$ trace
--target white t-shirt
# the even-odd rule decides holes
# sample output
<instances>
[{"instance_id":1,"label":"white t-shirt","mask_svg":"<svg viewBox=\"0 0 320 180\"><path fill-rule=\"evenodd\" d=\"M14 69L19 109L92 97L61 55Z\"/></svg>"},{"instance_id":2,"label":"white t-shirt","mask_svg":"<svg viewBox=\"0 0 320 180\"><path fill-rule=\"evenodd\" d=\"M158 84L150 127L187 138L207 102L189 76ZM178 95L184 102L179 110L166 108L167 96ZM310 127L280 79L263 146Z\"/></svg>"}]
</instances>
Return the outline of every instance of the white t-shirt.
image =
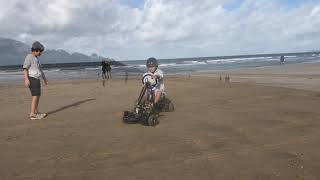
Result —
<instances>
[{"instance_id":1,"label":"white t-shirt","mask_svg":"<svg viewBox=\"0 0 320 180\"><path fill-rule=\"evenodd\" d=\"M157 69L153 74L158 77L158 81L157 85L152 89L155 90L159 90L163 92L165 91L164 81L164 77L163 72L159 69ZM152 72L147 72L143 74L143 77L148 74Z\"/></svg>"},{"instance_id":2,"label":"white t-shirt","mask_svg":"<svg viewBox=\"0 0 320 180\"><path fill-rule=\"evenodd\" d=\"M34 57L32 54L28 54L25 59L23 66L23 69L28 69L28 74L29 72L28 76L38 79L41 77L43 72L42 73L40 61L39 62L38 58Z\"/></svg>"}]
</instances>

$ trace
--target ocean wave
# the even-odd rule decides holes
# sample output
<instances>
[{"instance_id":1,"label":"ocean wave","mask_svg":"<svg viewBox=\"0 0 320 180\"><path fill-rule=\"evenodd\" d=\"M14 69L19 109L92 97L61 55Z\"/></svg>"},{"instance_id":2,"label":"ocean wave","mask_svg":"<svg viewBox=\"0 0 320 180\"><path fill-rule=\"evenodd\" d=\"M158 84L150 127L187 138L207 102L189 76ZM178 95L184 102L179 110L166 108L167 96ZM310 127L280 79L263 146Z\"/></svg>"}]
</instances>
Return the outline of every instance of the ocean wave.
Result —
<instances>
[{"instance_id":1,"label":"ocean wave","mask_svg":"<svg viewBox=\"0 0 320 180\"><path fill-rule=\"evenodd\" d=\"M232 63L237 62L235 60L223 59L220 59L216 60L207 60L207 63L210 64L219 64L228 63Z\"/></svg>"},{"instance_id":2,"label":"ocean wave","mask_svg":"<svg viewBox=\"0 0 320 180\"><path fill-rule=\"evenodd\" d=\"M139 65L125 65L127 66L123 66L123 68L132 68L137 66Z\"/></svg>"},{"instance_id":3,"label":"ocean wave","mask_svg":"<svg viewBox=\"0 0 320 180\"><path fill-rule=\"evenodd\" d=\"M58 68L59 69L52 69L42 70L45 72L58 72L62 70Z\"/></svg>"},{"instance_id":4,"label":"ocean wave","mask_svg":"<svg viewBox=\"0 0 320 180\"><path fill-rule=\"evenodd\" d=\"M100 67L97 67L93 68L85 68L85 70L100 70L101 68L102 67L98 68Z\"/></svg>"},{"instance_id":5,"label":"ocean wave","mask_svg":"<svg viewBox=\"0 0 320 180\"><path fill-rule=\"evenodd\" d=\"M262 60L260 59L264 60L273 59L273 57L251 57L249 58L235 58L223 59L226 60L230 60L239 61L243 61L258 60Z\"/></svg>"},{"instance_id":6,"label":"ocean wave","mask_svg":"<svg viewBox=\"0 0 320 180\"><path fill-rule=\"evenodd\" d=\"M208 60L207 61L208 64L226 64L240 62L247 62L259 60L269 61L273 61L276 60L272 57L254 57L250 58L234 58L224 59Z\"/></svg>"},{"instance_id":7,"label":"ocean wave","mask_svg":"<svg viewBox=\"0 0 320 180\"><path fill-rule=\"evenodd\" d=\"M286 58L296 58L298 56L283 56Z\"/></svg>"},{"instance_id":8,"label":"ocean wave","mask_svg":"<svg viewBox=\"0 0 320 180\"><path fill-rule=\"evenodd\" d=\"M178 64L174 63L170 63L166 64L160 64L159 67L165 67L172 66L176 66Z\"/></svg>"},{"instance_id":9,"label":"ocean wave","mask_svg":"<svg viewBox=\"0 0 320 180\"><path fill-rule=\"evenodd\" d=\"M180 64L184 64L197 65L202 65L207 63L203 61L198 61L194 60L192 61L184 61Z\"/></svg>"},{"instance_id":10,"label":"ocean wave","mask_svg":"<svg viewBox=\"0 0 320 180\"><path fill-rule=\"evenodd\" d=\"M0 75L20 75L24 73L21 71L0 71Z\"/></svg>"}]
</instances>

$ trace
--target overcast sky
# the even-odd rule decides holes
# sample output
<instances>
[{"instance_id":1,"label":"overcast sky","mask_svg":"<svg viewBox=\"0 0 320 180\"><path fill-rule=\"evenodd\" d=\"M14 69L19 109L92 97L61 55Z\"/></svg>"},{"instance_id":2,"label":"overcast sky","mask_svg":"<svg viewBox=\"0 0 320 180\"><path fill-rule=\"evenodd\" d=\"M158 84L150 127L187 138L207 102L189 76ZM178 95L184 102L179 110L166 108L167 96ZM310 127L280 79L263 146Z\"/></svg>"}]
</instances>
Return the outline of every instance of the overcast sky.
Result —
<instances>
[{"instance_id":1,"label":"overcast sky","mask_svg":"<svg viewBox=\"0 0 320 180\"><path fill-rule=\"evenodd\" d=\"M93 53L122 60L127 59L144 59L150 56L161 58L207 56L265 53L290 52L320 50L320 0L89 0L0 0L0 37L12 38L29 44L36 40L43 42L48 49L64 49L70 52L81 52L89 55Z\"/></svg>"}]
</instances>

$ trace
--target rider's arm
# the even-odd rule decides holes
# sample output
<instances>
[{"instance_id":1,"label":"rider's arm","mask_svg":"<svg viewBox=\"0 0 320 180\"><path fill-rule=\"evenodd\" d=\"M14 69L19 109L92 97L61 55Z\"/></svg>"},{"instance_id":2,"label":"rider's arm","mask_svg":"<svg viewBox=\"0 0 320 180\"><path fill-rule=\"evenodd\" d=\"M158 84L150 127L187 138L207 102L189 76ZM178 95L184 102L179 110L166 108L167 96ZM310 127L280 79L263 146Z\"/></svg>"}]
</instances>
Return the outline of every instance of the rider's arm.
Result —
<instances>
[{"instance_id":1,"label":"rider's arm","mask_svg":"<svg viewBox=\"0 0 320 180\"><path fill-rule=\"evenodd\" d=\"M159 71L154 74L154 75L156 79L162 79L163 77L163 73L160 71Z\"/></svg>"}]
</instances>

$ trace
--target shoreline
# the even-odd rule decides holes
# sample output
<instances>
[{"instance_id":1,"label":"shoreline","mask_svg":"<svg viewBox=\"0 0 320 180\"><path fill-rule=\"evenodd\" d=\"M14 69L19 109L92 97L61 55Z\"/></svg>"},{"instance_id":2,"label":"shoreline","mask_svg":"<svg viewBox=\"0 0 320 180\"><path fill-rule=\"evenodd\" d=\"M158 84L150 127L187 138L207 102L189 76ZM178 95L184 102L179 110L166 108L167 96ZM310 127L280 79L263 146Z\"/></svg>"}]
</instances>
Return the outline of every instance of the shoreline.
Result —
<instances>
[{"instance_id":1,"label":"shoreline","mask_svg":"<svg viewBox=\"0 0 320 180\"><path fill-rule=\"evenodd\" d=\"M270 68L274 69L278 69L280 65L273 65L254 67L235 67L230 67L226 65L225 67L221 66L218 63L217 66L213 65L210 65L212 69L204 70L206 68L199 66L198 68L197 66L193 67L185 66L185 69L178 69L182 67L180 67L176 70L172 69L165 69L168 67L158 67L161 69L168 75L172 76L179 75L199 74L203 75L208 74L208 76L212 76L214 74L219 74L233 72L243 72L248 71L249 73L252 69L261 70ZM101 72L99 68L93 68L97 70L90 70L85 68L83 69L75 69L74 71L66 70L56 70L58 69L45 70L46 75L49 79L53 79L54 81L75 80L87 80L87 79L91 80L101 78ZM1 73L0 84L13 84L21 82L23 80L23 76L22 71L13 71L15 72L9 71L7 74L5 71ZM140 72L142 75L144 70L135 68L131 69L131 68L120 69L122 68L121 66L119 70L117 67L113 73L113 77L124 77L126 70L129 74L129 76L139 76ZM307 62L294 64L287 64L283 65L288 67L295 66L307 66L311 64L316 64L314 65L320 64L320 62L316 61ZM241 73L242 76L246 73ZM221 68L220 70L215 68ZM269 71L271 72L275 70Z\"/></svg>"},{"instance_id":2,"label":"shoreline","mask_svg":"<svg viewBox=\"0 0 320 180\"><path fill-rule=\"evenodd\" d=\"M225 76L228 75L230 76L230 82L249 83L254 84L258 84L266 86L280 87L313 91L320 92L320 63L305 63L301 64L293 64L278 66L268 66L252 68L244 68L225 70L214 71L194 72L186 72L174 74L167 74L166 77L169 78L175 78L179 77L183 78L198 77L208 77L217 79L221 76L223 82ZM68 83L95 82L103 81L104 80L96 78L70 79L56 79L50 80L50 76L48 75L49 83L67 84ZM7 86L14 85L23 86L23 79L19 80L11 81L4 81L0 82L0 86ZM139 73L131 73L128 77L129 81L134 79L139 80L140 78ZM125 75L114 74L112 79L120 81L125 79ZM106 79L106 82L111 81Z\"/></svg>"}]
</instances>

